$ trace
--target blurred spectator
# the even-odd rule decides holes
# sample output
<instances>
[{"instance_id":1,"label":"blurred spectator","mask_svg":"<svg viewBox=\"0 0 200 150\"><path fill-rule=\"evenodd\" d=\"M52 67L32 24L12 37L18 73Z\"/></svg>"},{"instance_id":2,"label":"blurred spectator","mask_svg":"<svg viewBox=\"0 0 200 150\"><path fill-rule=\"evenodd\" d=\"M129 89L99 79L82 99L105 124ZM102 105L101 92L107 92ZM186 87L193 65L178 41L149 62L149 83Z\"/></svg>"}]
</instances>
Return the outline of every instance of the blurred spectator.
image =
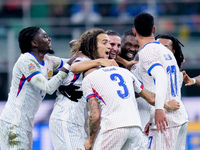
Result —
<instances>
[{"instance_id":1,"label":"blurred spectator","mask_svg":"<svg viewBox=\"0 0 200 150\"><path fill-rule=\"evenodd\" d=\"M147 4L145 3L132 3L132 1L130 0L120 0L118 1L116 2L118 3L114 3L111 8L110 11L110 16L114 17L118 17L119 24L120 23L126 23L126 22L131 20L132 18L132 16L134 16L143 11L146 11L147 9Z\"/></svg>"},{"instance_id":2,"label":"blurred spectator","mask_svg":"<svg viewBox=\"0 0 200 150\"><path fill-rule=\"evenodd\" d=\"M180 31L179 35L181 40L184 41L182 40L187 41L190 35L190 31L189 27L185 24L183 24L182 26L181 24Z\"/></svg>"},{"instance_id":3,"label":"blurred spectator","mask_svg":"<svg viewBox=\"0 0 200 150\"><path fill-rule=\"evenodd\" d=\"M72 23L80 23L84 22L91 23L96 23L100 21L101 19L101 15L99 13L98 6L94 4L92 0L79 0L79 2L74 4L72 7L72 12L71 19Z\"/></svg>"},{"instance_id":4,"label":"blurred spectator","mask_svg":"<svg viewBox=\"0 0 200 150\"><path fill-rule=\"evenodd\" d=\"M48 1L50 4L50 16L53 17L69 17L70 15L70 10L69 12L70 8L67 6L69 6L68 4L68 0L55 0L57 1L53 0L48 0Z\"/></svg>"},{"instance_id":5,"label":"blurred spectator","mask_svg":"<svg viewBox=\"0 0 200 150\"><path fill-rule=\"evenodd\" d=\"M99 10L100 13L102 17L109 17L110 15L110 11L112 4L111 3L109 4L105 3L107 4L98 4Z\"/></svg>"},{"instance_id":6,"label":"blurred spectator","mask_svg":"<svg viewBox=\"0 0 200 150\"><path fill-rule=\"evenodd\" d=\"M2 6L2 12L0 16L0 17L4 18L11 17L22 17L23 15L22 6L23 0L1 0Z\"/></svg>"}]
</instances>

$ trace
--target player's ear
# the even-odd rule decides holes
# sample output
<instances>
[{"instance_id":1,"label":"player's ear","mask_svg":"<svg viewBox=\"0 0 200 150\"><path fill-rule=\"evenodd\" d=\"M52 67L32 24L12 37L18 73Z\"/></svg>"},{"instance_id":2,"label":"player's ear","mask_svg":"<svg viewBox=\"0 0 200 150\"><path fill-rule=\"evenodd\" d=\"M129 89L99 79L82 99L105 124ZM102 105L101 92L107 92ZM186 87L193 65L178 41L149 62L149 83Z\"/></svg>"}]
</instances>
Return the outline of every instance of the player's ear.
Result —
<instances>
[{"instance_id":1,"label":"player's ear","mask_svg":"<svg viewBox=\"0 0 200 150\"><path fill-rule=\"evenodd\" d=\"M154 35L156 31L156 27L154 25L153 29L153 33Z\"/></svg>"},{"instance_id":2,"label":"player's ear","mask_svg":"<svg viewBox=\"0 0 200 150\"><path fill-rule=\"evenodd\" d=\"M136 29L134 28L132 28L132 31L135 36L136 34Z\"/></svg>"},{"instance_id":3,"label":"player's ear","mask_svg":"<svg viewBox=\"0 0 200 150\"><path fill-rule=\"evenodd\" d=\"M34 41L31 41L32 46L34 47L38 47L38 43L37 42L33 40Z\"/></svg>"}]
</instances>

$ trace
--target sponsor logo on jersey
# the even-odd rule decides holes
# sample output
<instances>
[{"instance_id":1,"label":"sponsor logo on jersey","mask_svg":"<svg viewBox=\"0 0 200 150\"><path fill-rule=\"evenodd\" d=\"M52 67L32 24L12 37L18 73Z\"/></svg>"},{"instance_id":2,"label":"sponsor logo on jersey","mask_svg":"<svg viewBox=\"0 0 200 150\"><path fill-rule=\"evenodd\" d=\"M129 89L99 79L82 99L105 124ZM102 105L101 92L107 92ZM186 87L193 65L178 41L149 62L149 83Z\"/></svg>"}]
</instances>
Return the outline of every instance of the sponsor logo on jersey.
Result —
<instances>
[{"instance_id":1,"label":"sponsor logo on jersey","mask_svg":"<svg viewBox=\"0 0 200 150\"><path fill-rule=\"evenodd\" d=\"M36 69L35 65L31 63L30 65L29 63L29 71L31 72L35 72L36 70Z\"/></svg>"}]
</instances>

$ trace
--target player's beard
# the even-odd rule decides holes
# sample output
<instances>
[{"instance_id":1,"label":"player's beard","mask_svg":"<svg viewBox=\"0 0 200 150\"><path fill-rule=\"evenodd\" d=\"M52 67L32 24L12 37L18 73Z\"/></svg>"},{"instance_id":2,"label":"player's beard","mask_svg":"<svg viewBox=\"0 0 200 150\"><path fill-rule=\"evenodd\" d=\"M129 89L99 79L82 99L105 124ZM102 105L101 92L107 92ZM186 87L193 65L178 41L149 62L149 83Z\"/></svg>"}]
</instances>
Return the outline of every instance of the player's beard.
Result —
<instances>
[{"instance_id":1,"label":"player's beard","mask_svg":"<svg viewBox=\"0 0 200 150\"><path fill-rule=\"evenodd\" d=\"M48 53L50 54L54 54L55 52L51 49L44 49L46 50L42 49L44 50L39 50L39 53L43 53L44 55Z\"/></svg>"},{"instance_id":2,"label":"player's beard","mask_svg":"<svg viewBox=\"0 0 200 150\"><path fill-rule=\"evenodd\" d=\"M56 53L51 49L50 48L47 52L47 53L52 54Z\"/></svg>"}]
</instances>

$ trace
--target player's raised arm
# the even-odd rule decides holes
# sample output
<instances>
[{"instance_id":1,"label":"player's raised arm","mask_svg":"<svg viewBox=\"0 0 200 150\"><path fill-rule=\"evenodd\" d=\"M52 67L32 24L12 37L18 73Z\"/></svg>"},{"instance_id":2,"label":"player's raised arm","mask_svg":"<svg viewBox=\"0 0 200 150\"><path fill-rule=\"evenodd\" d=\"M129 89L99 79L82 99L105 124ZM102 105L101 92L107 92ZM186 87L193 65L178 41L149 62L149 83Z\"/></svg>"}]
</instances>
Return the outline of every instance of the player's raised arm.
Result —
<instances>
[{"instance_id":1,"label":"player's raised arm","mask_svg":"<svg viewBox=\"0 0 200 150\"><path fill-rule=\"evenodd\" d=\"M65 78L67 75L69 71L70 65L66 63L60 70L60 71L49 80L48 80L40 73L39 72L36 76L35 74L30 80L30 83L49 94L53 94L57 89L62 82Z\"/></svg>"},{"instance_id":2,"label":"player's raised arm","mask_svg":"<svg viewBox=\"0 0 200 150\"><path fill-rule=\"evenodd\" d=\"M75 74L82 72L83 72L94 67L101 66L118 66L118 65L115 60L111 59L104 59L100 58L102 59L90 60L78 62L76 62L72 64L70 70L71 68L71 71Z\"/></svg>"}]
</instances>

